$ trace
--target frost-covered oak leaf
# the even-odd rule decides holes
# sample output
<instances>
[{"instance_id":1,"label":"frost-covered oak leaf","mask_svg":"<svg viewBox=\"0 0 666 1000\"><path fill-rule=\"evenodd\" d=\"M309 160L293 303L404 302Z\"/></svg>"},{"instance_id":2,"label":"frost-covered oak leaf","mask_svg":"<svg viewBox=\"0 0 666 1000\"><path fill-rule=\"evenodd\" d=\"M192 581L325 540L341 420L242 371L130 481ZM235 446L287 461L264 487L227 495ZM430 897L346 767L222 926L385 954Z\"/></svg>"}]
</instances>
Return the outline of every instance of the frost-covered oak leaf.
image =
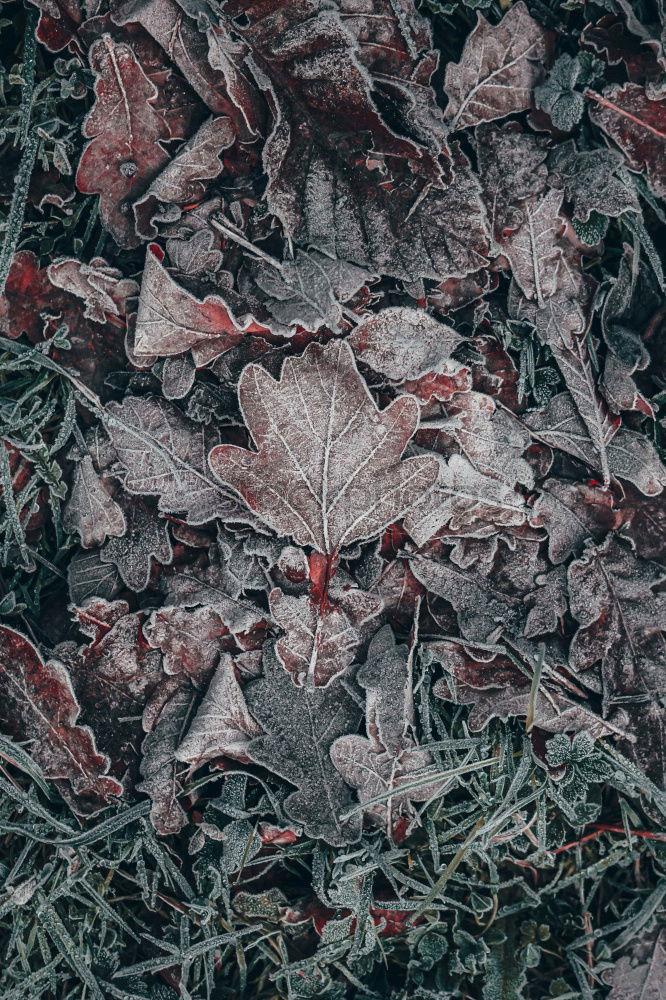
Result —
<instances>
[{"instance_id":1,"label":"frost-covered oak leaf","mask_svg":"<svg viewBox=\"0 0 666 1000\"><path fill-rule=\"evenodd\" d=\"M334 554L343 546L375 536L402 516L433 487L438 475L438 463L433 457L399 460L419 421L419 405L413 397L400 397L380 412L356 367L350 347L343 341L334 341L325 346L311 344L301 358L287 358L278 382L258 365L247 365L240 379L239 395L242 411L258 452L221 444L210 451L209 462L214 473L243 498L248 506L279 534L292 536L299 545L311 545L321 553Z\"/></svg>"},{"instance_id":2,"label":"frost-covered oak leaf","mask_svg":"<svg viewBox=\"0 0 666 1000\"><path fill-rule=\"evenodd\" d=\"M134 228L130 204L144 191L146 184L168 163L168 155L159 143L170 138L169 127L153 106L157 96L157 89L145 74L130 45L115 43L109 34L104 34L90 49L89 58L91 67L96 76L94 105L83 125L83 134L91 140L85 148L77 170L76 185L83 194L100 194L100 216L105 226L121 246L132 247L140 243Z\"/></svg>"},{"instance_id":3,"label":"frost-covered oak leaf","mask_svg":"<svg viewBox=\"0 0 666 1000\"><path fill-rule=\"evenodd\" d=\"M307 835L320 838L337 846L356 841L361 833L360 817L355 815L344 821L340 818L352 804L350 792L332 763L329 754L330 747L339 736L356 731L361 717L361 711L338 677L325 688L297 687L279 662L273 650L267 645L264 651L264 676L246 686L244 693L249 710L267 734L254 739L249 745L247 755L251 759L298 787L284 801L285 812L294 822L302 824Z\"/></svg>"},{"instance_id":4,"label":"frost-covered oak leaf","mask_svg":"<svg viewBox=\"0 0 666 1000\"><path fill-rule=\"evenodd\" d=\"M308 683L323 687L335 676L343 672L352 662L362 639L361 629L364 624L379 614L383 605L379 599L356 588L330 590L321 601L309 595L294 596L283 593L280 588L274 588L269 595L269 604L272 617L286 634L276 642L276 652L283 665L300 684Z\"/></svg>"},{"instance_id":5,"label":"frost-covered oak leaf","mask_svg":"<svg viewBox=\"0 0 666 1000\"><path fill-rule=\"evenodd\" d=\"M412 380L431 372L441 373L452 352L462 339L453 328L434 319L426 311L403 307L390 307L381 311L358 325L348 338L357 358L378 373L396 381Z\"/></svg>"},{"instance_id":6,"label":"frost-covered oak leaf","mask_svg":"<svg viewBox=\"0 0 666 1000\"><path fill-rule=\"evenodd\" d=\"M108 774L111 760L98 751L93 733L89 728L78 723L80 708L66 667L55 659L45 662L37 649L25 636L7 626L0 626L0 718L5 728L21 741L30 740L30 753L48 779L59 782L63 793L74 810L83 814L98 811L123 792L122 784Z\"/></svg>"},{"instance_id":7,"label":"frost-covered oak leaf","mask_svg":"<svg viewBox=\"0 0 666 1000\"><path fill-rule=\"evenodd\" d=\"M78 532L83 548L91 548L103 543L108 536L122 536L126 530L126 522L121 508L106 489L102 480L95 471L91 457L87 454L75 467L71 492L63 513L63 523L65 530L71 533Z\"/></svg>"}]
</instances>

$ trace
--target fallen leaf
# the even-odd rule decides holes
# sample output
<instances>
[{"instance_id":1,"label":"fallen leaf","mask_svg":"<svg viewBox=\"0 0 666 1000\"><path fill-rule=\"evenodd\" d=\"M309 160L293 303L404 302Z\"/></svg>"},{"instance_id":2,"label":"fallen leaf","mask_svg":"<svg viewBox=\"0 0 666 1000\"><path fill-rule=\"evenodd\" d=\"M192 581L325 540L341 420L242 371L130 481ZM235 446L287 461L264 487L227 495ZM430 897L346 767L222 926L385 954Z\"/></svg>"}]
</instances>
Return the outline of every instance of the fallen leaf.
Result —
<instances>
[{"instance_id":1,"label":"fallen leaf","mask_svg":"<svg viewBox=\"0 0 666 1000\"><path fill-rule=\"evenodd\" d=\"M610 972L604 976L604 980L612 987L607 1000L658 1000L666 975L666 930L658 927L648 931L644 930L632 943L629 953L620 956Z\"/></svg>"},{"instance_id":2,"label":"fallen leaf","mask_svg":"<svg viewBox=\"0 0 666 1000\"><path fill-rule=\"evenodd\" d=\"M127 527L122 509L115 501L94 469L91 457L86 454L76 466L71 490L63 512L63 526L69 533L78 532L83 547L87 549L101 545L108 536L121 536L125 534Z\"/></svg>"},{"instance_id":3,"label":"fallen leaf","mask_svg":"<svg viewBox=\"0 0 666 1000\"><path fill-rule=\"evenodd\" d=\"M383 310L355 327L348 340L357 358L376 372L396 381L418 378L430 372L441 373L452 352L462 339L452 328L433 319L426 312L405 307L392 307Z\"/></svg>"},{"instance_id":4,"label":"fallen leaf","mask_svg":"<svg viewBox=\"0 0 666 1000\"><path fill-rule=\"evenodd\" d=\"M230 119L224 117L210 118L201 125L197 131L178 151L174 157L151 183L147 191L134 203L133 208L138 234L147 239L153 239L159 231L153 220L163 205L177 205L182 206L200 201L204 198L209 181L217 177L224 168L220 158L223 151L233 144L236 138Z\"/></svg>"},{"instance_id":5,"label":"fallen leaf","mask_svg":"<svg viewBox=\"0 0 666 1000\"><path fill-rule=\"evenodd\" d=\"M131 204L168 161L168 156L160 142L169 138L169 128L153 106L158 91L147 77L130 46L114 43L110 35L105 35L90 48L89 61L95 76L95 104L85 120L83 130L85 137L91 140L85 148L77 169L76 185L83 194L100 194L100 216L118 244L124 247L135 247L140 242L134 230Z\"/></svg>"},{"instance_id":6,"label":"fallen leaf","mask_svg":"<svg viewBox=\"0 0 666 1000\"><path fill-rule=\"evenodd\" d=\"M572 640L569 662L573 671L582 672L600 663L603 683L604 705L608 707L631 696L655 696L662 686L663 670L666 663L666 643L660 631L666 627L665 603L662 596L654 594L653 589L666 578L665 573L657 565L637 558L628 548L610 534L599 546L589 542L582 556L570 565L568 571L569 601L572 615L580 625Z\"/></svg>"},{"instance_id":7,"label":"fallen leaf","mask_svg":"<svg viewBox=\"0 0 666 1000\"><path fill-rule=\"evenodd\" d=\"M657 197L666 198L666 100L650 100L643 87L631 83L623 85L615 85L608 88L601 95L590 93L590 117L621 149L631 170L646 171L649 187Z\"/></svg>"},{"instance_id":8,"label":"fallen leaf","mask_svg":"<svg viewBox=\"0 0 666 1000\"><path fill-rule=\"evenodd\" d=\"M520 0L507 11L498 26L491 26L482 13L477 13L477 25L468 37L459 63L449 63L446 70L444 89L449 99L445 114L454 130L499 118L532 107L534 87L542 80L549 53L549 41L547 33L530 15L525 4Z\"/></svg>"},{"instance_id":9,"label":"fallen leaf","mask_svg":"<svg viewBox=\"0 0 666 1000\"><path fill-rule=\"evenodd\" d=\"M267 646L264 655L264 676L245 687L246 702L252 715L267 733L251 741L247 753L249 758L298 787L285 800L284 805L287 816L302 827L308 836L320 838L336 847L355 842L360 836L360 818L357 814L344 821L339 818L351 804L350 792L330 760L329 749L337 737L356 730L362 714L338 677L325 688L297 687L277 659L273 651Z\"/></svg>"},{"instance_id":10,"label":"fallen leaf","mask_svg":"<svg viewBox=\"0 0 666 1000\"><path fill-rule=\"evenodd\" d=\"M17 739L31 741L31 754L46 778L56 782L74 810L83 815L97 812L123 794L123 786L109 774L110 759L98 751L93 733L88 727L77 724L81 710L73 690L71 680L65 666L56 660L44 661L33 643L20 633L4 625L0 629L0 686L2 690L2 722Z\"/></svg>"},{"instance_id":11,"label":"fallen leaf","mask_svg":"<svg viewBox=\"0 0 666 1000\"><path fill-rule=\"evenodd\" d=\"M178 355L190 349L197 365L208 363L241 342L248 331L267 332L266 328L258 325L250 315L238 321L224 299L217 295L209 295L201 301L176 282L163 265L156 246L152 244L147 249L137 313L134 346L136 354L161 357Z\"/></svg>"},{"instance_id":12,"label":"fallen leaf","mask_svg":"<svg viewBox=\"0 0 666 1000\"><path fill-rule=\"evenodd\" d=\"M179 791L177 772L176 752L181 741L192 700L191 686L174 677L170 685L166 685L159 691L159 695L144 713L143 722L147 734L143 740L140 770L142 779L135 789L147 795L151 801L151 820L156 831L163 836L179 832L188 820L177 799Z\"/></svg>"},{"instance_id":13,"label":"fallen leaf","mask_svg":"<svg viewBox=\"0 0 666 1000\"><path fill-rule=\"evenodd\" d=\"M178 748L176 754L177 760L198 767L208 760L223 756L239 759L246 758L246 752L250 740L261 735L261 728L248 712L241 687L235 677L233 659L229 654L223 652L208 689L183 741Z\"/></svg>"},{"instance_id":14,"label":"fallen leaf","mask_svg":"<svg viewBox=\"0 0 666 1000\"><path fill-rule=\"evenodd\" d=\"M279 382L256 364L245 367L238 387L243 415L259 451L255 453L229 444L214 447L208 460L218 479L238 492L249 506L280 534L292 536L300 545L311 545L322 553L335 554L342 546L376 535L399 518L434 485L438 466L433 459L410 459L400 462L400 457L418 422L418 404L410 397L400 397L382 412L378 410L354 363L350 348L345 342L335 341L326 346L310 345L301 359L286 359Z\"/></svg>"},{"instance_id":15,"label":"fallen leaf","mask_svg":"<svg viewBox=\"0 0 666 1000\"><path fill-rule=\"evenodd\" d=\"M322 599L309 595L297 597L285 594L277 587L269 593L269 607L273 619L286 633L284 637L277 640L275 650L283 666L300 686L325 686L335 677L345 671L353 661L362 640L363 627L380 613L382 606L378 599L355 588L330 588Z\"/></svg>"}]
</instances>

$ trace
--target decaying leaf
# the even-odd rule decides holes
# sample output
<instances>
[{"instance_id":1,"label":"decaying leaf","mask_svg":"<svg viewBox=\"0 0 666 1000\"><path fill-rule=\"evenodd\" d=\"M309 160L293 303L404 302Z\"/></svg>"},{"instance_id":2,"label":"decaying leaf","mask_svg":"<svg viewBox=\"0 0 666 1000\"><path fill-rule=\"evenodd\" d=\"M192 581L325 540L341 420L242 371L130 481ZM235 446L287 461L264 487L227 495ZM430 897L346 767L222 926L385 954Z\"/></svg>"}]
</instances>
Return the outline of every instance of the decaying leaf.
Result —
<instances>
[{"instance_id":1,"label":"decaying leaf","mask_svg":"<svg viewBox=\"0 0 666 1000\"><path fill-rule=\"evenodd\" d=\"M575 142L571 140L556 147L548 158L548 183L553 187L564 191L568 201L572 202L573 214L575 218L584 222L589 221L591 212L597 212L609 216L618 216L628 211L640 211L638 199L626 174L620 154L611 150L598 149L589 151L577 151Z\"/></svg>"},{"instance_id":2,"label":"decaying leaf","mask_svg":"<svg viewBox=\"0 0 666 1000\"><path fill-rule=\"evenodd\" d=\"M249 316L239 322L221 297L212 294L201 301L176 282L162 263L156 246L150 245L147 251L137 313L134 348L137 355L160 356L178 355L190 349L197 365L207 363L241 342L248 331L266 331Z\"/></svg>"},{"instance_id":3,"label":"decaying leaf","mask_svg":"<svg viewBox=\"0 0 666 1000\"><path fill-rule=\"evenodd\" d=\"M607 979L612 987L608 996L610 1000L658 1000L666 977L666 930L658 927L649 931L643 931L633 942L628 954L621 955Z\"/></svg>"},{"instance_id":4,"label":"decaying leaf","mask_svg":"<svg viewBox=\"0 0 666 1000\"><path fill-rule=\"evenodd\" d=\"M78 723L80 708L74 693L69 675L63 664L55 660L45 662L32 642L15 630L3 625L0 629L0 684L2 695L0 700L3 725L21 741L29 740L32 755L46 777L57 782L75 810L85 815L101 809L123 793L123 786L109 774L110 759L98 751L92 730Z\"/></svg>"},{"instance_id":5,"label":"decaying leaf","mask_svg":"<svg viewBox=\"0 0 666 1000\"><path fill-rule=\"evenodd\" d=\"M360 803L369 802L364 812L377 823L392 825L401 813L409 816L411 801L425 801L436 796L441 787L436 780L428 781L429 773L433 771L431 755L415 745L412 735L414 716L410 662L407 647L397 645L390 625L385 625L374 637L369 647L367 659L357 673L357 680L366 691L366 724L367 738L353 734L339 737L333 744L330 751L332 762L348 784L357 789ZM385 800L378 803L370 802L378 796L386 796Z\"/></svg>"},{"instance_id":6,"label":"decaying leaf","mask_svg":"<svg viewBox=\"0 0 666 1000\"><path fill-rule=\"evenodd\" d=\"M595 123L617 144L624 154L630 167L635 170L646 170L648 183L652 191L659 197L666 197L666 101L649 99L643 87L630 83L623 86L617 85L607 88L602 95L591 94L590 116Z\"/></svg>"},{"instance_id":7,"label":"decaying leaf","mask_svg":"<svg viewBox=\"0 0 666 1000\"><path fill-rule=\"evenodd\" d=\"M306 686L324 686L350 666L362 639L363 627L381 612L381 600L356 588L330 588L322 598L308 595L298 597L285 594L277 587L269 595L269 605L272 617L285 632L285 636L277 641L275 649L281 663L298 684Z\"/></svg>"},{"instance_id":8,"label":"decaying leaf","mask_svg":"<svg viewBox=\"0 0 666 1000\"><path fill-rule=\"evenodd\" d=\"M264 655L264 676L248 684L245 690L248 709L267 734L251 741L247 750L247 756L298 787L285 799L285 810L291 819L302 826L309 836L318 837L333 845L342 845L356 841L360 835L360 819L357 814L344 821L340 817L351 804L350 792L330 760L329 750L336 737L355 731L360 720L361 712L338 678L323 688L297 687L277 659L274 652L267 646Z\"/></svg>"},{"instance_id":9,"label":"decaying leaf","mask_svg":"<svg viewBox=\"0 0 666 1000\"><path fill-rule=\"evenodd\" d=\"M525 4L520 0L504 15L499 25L493 27L480 12L476 27L468 37L459 63L448 63L445 80L445 92L450 100L445 113L454 130L499 118L532 106L534 88L542 78L549 47L547 34L530 15Z\"/></svg>"},{"instance_id":10,"label":"decaying leaf","mask_svg":"<svg viewBox=\"0 0 666 1000\"><path fill-rule=\"evenodd\" d=\"M81 192L100 195L100 214L106 226L120 245L128 247L135 246L140 242L134 231L131 203L145 188L147 184L168 162L168 156L160 142L170 138L168 126L153 107L158 92L145 74L130 45L114 43L110 35L105 35L91 47L89 55L91 67L96 76L96 103L84 123L84 135L91 140L85 149L77 170L76 183Z\"/></svg>"},{"instance_id":11,"label":"decaying leaf","mask_svg":"<svg viewBox=\"0 0 666 1000\"><path fill-rule=\"evenodd\" d=\"M153 558L164 565L171 562L173 553L166 522L140 497L128 497L123 500L121 511L126 527L122 535L109 539L101 551L101 561L113 563L127 586L136 591L142 591L148 585Z\"/></svg>"},{"instance_id":12,"label":"decaying leaf","mask_svg":"<svg viewBox=\"0 0 666 1000\"><path fill-rule=\"evenodd\" d=\"M192 692L189 684L174 678L172 683L163 687L154 701L144 712L143 723L147 733L142 745L141 781L136 787L138 791L148 795L151 800L151 820L157 832L163 835L177 833L187 821L185 813L177 800L178 788L176 752L181 742L192 700Z\"/></svg>"},{"instance_id":13,"label":"decaying leaf","mask_svg":"<svg viewBox=\"0 0 666 1000\"><path fill-rule=\"evenodd\" d=\"M623 514L615 508L613 495L608 491L582 483L548 478L540 487L530 520L534 525L544 525L549 537L549 559L556 564L562 563L574 553L579 554L585 541L589 538L600 542L607 532L619 528L623 521Z\"/></svg>"},{"instance_id":14,"label":"decaying leaf","mask_svg":"<svg viewBox=\"0 0 666 1000\"><path fill-rule=\"evenodd\" d=\"M548 174L546 165L547 149L543 138L522 131L517 123L511 122L502 126L482 123L475 129L475 145L483 191L483 196L488 212L490 226L496 240L522 223L524 214L519 204L527 199L531 201L543 192Z\"/></svg>"},{"instance_id":15,"label":"decaying leaf","mask_svg":"<svg viewBox=\"0 0 666 1000\"><path fill-rule=\"evenodd\" d=\"M453 642L439 641L429 647L430 655L439 661L447 672L447 676L437 681L433 689L436 696L459 703L473 704L468 723L472 731L482 730L492 718L497 717L506 720L512 716L527 716L530 703L531 680L528 667L524 674L511 660L498 654L491 654ZM550 733L587 732L596 738L606 735L622 735L622 730L609 721L602 719L583 704L575 701L548 678L541 682L534 702L533 717L535 726Z\"/></svg>"},{"instance_id":16,"label":"decaying leaf","mask_svg":"<svg viewBox=\"0 0 666 1000\"><path fill-rule=\"evenodd\" d=\"M412 380L428 373L440 373L461 339L452 328L434 320L425 312L403 307L392 307L384 310L355 327L348 340L357 358L376 372L396 381Z\"/></svg>"},{"instance_id":17,"label":"decaying leaf","mask_svg":"<svg viewBox=\"0 0 666 1000\"><path fill-rule=\"evenodd\" d=\"M261 261L253 262L250 266L251 279L257 285L266 307L275 320L289 328L297 325L314 332L325 326L335 330L339 325L343 314L342 305L355 295L371 277L366 271L346 261L333 258L313 250L307 253L298 249L293 261L285 261L278 266Z\"/></svg>"},{"instance_id":18,"label":"decaying leaf","mask_svg":"<svg viewBox=\"0 0 666 1000\"><path fill-rule=\"evenodd\" d=\"M301 545L312 545L320 552L333 554L345 545L377 534L400 517L435 484L438 464L432 459L399 459L418 422L418 403L409 397L402 397L380 412L357 371L350 348L343 341L333 342L325 347L310 345L301 359L286 359L279 383L257 365L246 366L238 386L243 414L259 451L255 453L225 444L211 450L209 462L218 479L238 492L252 509L280 534L290 535Z\"/></svg>"},{"instance_id":19,"label":"decaying leaf","mask_svg":"<svg viewBox=\"0 0 666 1000\"><path fill-rule=\"evenodd\" d=\"M553 398L544 410L528 415L524 421L539 439L574 456L596 470L602 471L599 455L579 414L569 393L561 393ZM653 446L643 435L623 427L618 429L607 447L609 469L613 476L630 481L647 496L659 495L666 484L666 472Z\"/></svg>"},{"instance_id":20,"label":"decaying leaf","mask_svg":"<svg viewBox=\"0 0 666 1000\"><path fill-rule=\"evenodd\" d=\"M185 738L176 751L177 760L199 767L205 761L221 756L244 759L250 740L261 735L261 728L248 712L242 692L234 673L234 662L229 654L223 653L204 698L192 722Z\"/></svg>"},{"instance_id":21,"label":"decaying leaf","mask_svg":"<svg viewBox=\"0 0 666 1000\"><path fill-rule=\"evenodd\" d=\"M557 289L562 252L558 244L558 238L563 233L564 223L559 213L563 196L561 192L552 190L534 202L527 202L523 208L524 220L520 226L508 236L502 247L504 254L510 261L514 277L526 298L536 301L540 308L545 307L545 300L551 297Z\"/></svg>"},{"instance_id":22,"label":"decaying leaf","mask_svg":"<svg viewBox=\"0 0 666 1000\"><path fill-rule=\"evenodd\" d=\"M217 177L222 170L221 153L234 143L236 136L230 119L223 117L209 118L184 145L159 175L151 183L147 191L132 207L137 223L137 230L143 238L154 238L158 231L153 219L159 215L160 205L185 205L202 200L206 191L208 181Z\"/></svg>"},{"instance_id":23,"label":"decaying leaf","mask_svg":"<svg viewBox=\"0 0 666 1000\"><path fill-rule=\"evenodd\" d=\"M528 516L524 497L513 487L500 479L481 473L462 455L453 454L447 462L442 461L436 488L410 511L405 518L405 528L419 547L446 525L452 533L467 534L477 537L497 531L502 526L515 526L523 524Z\"/></svg>"},{"instance_id":24,"label":"decaying leaf","mask_svg":"<svg viewBox=\"0 0 666 1000\"><path fill-rule=\"evenodd\" d=\"M206 456L214 437L203 427L188 419L174 404L157 397L125 397L123 404L109 403L106 424L108 433L121 465L123 484L127 491L134 494L159 497L159 510L169 513L185 512L189 524L202 524L218 516L233 521L248 521L239 505L223 490L208 470Z\"/></svg>"},{"instance_id":25,"label":"decaying leaf","mask_svg":"<svg viewBox=\"0 0 666 1000\"><path fill-rule=\"evenodd\" d=\"M411 570L426 589L449 602L457 612L461 633L471 641L490 642L507 628L514 631L521 632L524 610L519 600L499 591L494 580L485 576L476 568L464 570L451 563L420 556L410 561Z\"/></svg>"},{"instance_id":26,"label":"decaying leaf","mask_svg":"<svg viewBox=\"0 0 666 1000\"><path fill-rule=\"evenodd\" d=\"M570 565L568 571L568 585L571 611L580 626L572 641L569 662L574 671L586 671L599 662L604 686L604 702L608 706L632 696L654 696L663 685L663 672L666 661L666 644L662 632L666 626L665 604L662 595L655 595L652 589L665 579L663 570L654 564L637 558L628 547L609 535L600 545L588 544L582 556Z\"/></svg>"},{"instance_id":27,"label":"decaying leaf","mask_svg":"<svg viewBox=\"0 0 666 1000\"><path fill-rule=\"evenodd\" d=\"M137 295L138 287L135 281L122 276L122 272L108 265L104 259L95 257L87 264L72 258L58 260L48 266L47 272L49 279L53 285L81 298L85 301L84 317L96 323L105 323L109 316L123 317L127 314L128 299L132 299Z\"/></svg>"},{"instance_id":28,"label":"decaying leaf","mask_svg":"<svg viewBox=\"0 0 666 1000\"><path fill-rule=\"evenodd\" d=\"M63 515L63 525L68 532L79 532L82 546L89 549L102 544L108 536L121 536L125 534L127 526L121 507L116 503L95 471L91 457L86 454L77 465L71 491Z\"/></svg>"}]
</instances>

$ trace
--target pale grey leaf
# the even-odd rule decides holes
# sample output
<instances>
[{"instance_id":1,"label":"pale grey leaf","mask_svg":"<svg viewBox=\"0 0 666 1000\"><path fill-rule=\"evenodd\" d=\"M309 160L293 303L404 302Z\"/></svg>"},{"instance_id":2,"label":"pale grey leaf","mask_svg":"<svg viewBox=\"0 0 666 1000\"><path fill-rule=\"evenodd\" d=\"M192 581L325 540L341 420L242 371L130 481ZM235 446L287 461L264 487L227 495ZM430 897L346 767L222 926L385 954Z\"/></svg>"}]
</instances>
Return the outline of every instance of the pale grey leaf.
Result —
<instances>
[{"instance_id":1,"label":"pale grey leaf","mask_svg":"<svg viewBox=\"0 0 666 1000\"><path fill-rule=\"evenodd\" d=\"M261 735L261 728L248 712L242 690L235 676L233 658L227 653L223 653L203 700L190 726L186 736L176 752L176 759L198 767L206 761L221 756L225 756L238 759L246 756L247 747L250 740Z\"/></svg>"},{"instance_id":2,"label":"pale grey leaf","mask_svg":"<svg viewBox=\"0 0 666 1000\"><path fill-rule=\"evenodd\" d=\"M111 538L101 550L100 556L103 563L114 563L126 586L138 592L144 590L149 582L153 558L164 565L171 563L173 554L166 521L158 516L140 497L125 497L122 503L126 526L125 534L120 538Z\"/></svg>"},{"instance_id":3,"label":"pale grey leaf","mask_svg":"<svg viewBox=\"0 0 666 1000\"><path fill-rule=\"evenodd\" d=\"M444 87L449 100L445 115L454 130L522 111L533 105L533 89L542 79L548 54L548 34L530 15L525 4L521 0L511 7L497 26L491 26L484 16L479 12L476 26L468 37L459 63L448 63Z\"/></svg>"},{"instance_id":4,"label":"pale grey leaf","mask_svg":"<svg viewBox=\"0 0 666 1000\"><path fill-rule=\"evenodd\" d=\"M348 339L357 358L376 372L396 381L412 380L430 372L441 373L454 348L464 339L453 328L434 319L425 311L404 307L389 307L370 317L355 327Z\"/></svg>"},{"instance_id":5,"label":"pale grey leaf","mask_svg":"<svg viewBox=\"0 0 666 1000\"><path fill-rule=\"evenodd\" d=\"M122 510L105 487L103 480L97 475L90 455L85 455L75 466L71 491L63 512L63 525L66 531L78 533L83 547L89 549L101 545L108 536L122 536L126 530L126 523Z\"/></svg>"},{"instance_id":6,"label":"pale grey leaf","mask_svg":"<svg viewBox=\"0 0 666 1000\"><path fill-rule=\"evenodd\" d=\"M402 397L380 412L356 368L351 348L344 341L333 341L324 347L311 343L302 357L286 359L279 382L255 364L245 367L239 385L240 405L258 451L252 452L232 445L221 445L210 451L210 466L223 483L237 491L252 510L281 535L290 535L301 545L313 545L319 552L334 553L342 546L374 536L398 519L435 484L438 463L432 458L399 460L418 423L419 405L412 397Z\"/></svg>"},{"instance_id":7,"label":"pale grey leaf","mask_svg":"<svg viewBox=\"0 0 666 1000\"><path fill-rule=\"evenodd\" d=\"M361 833L361 819L357 814L344 821L339 818L352 805L350 792L330 760L329 751L332 744L339 736L356 731L362 713L339 679L335 679L325 688L297 687L279 662L274 652L266 645L264 656L264 677L248 683L244 692L249 710L267 734L251 741L247 752L250 759L277 774L298 788L285 799L285 812L295 822L302 825L307 835L320 838L333 845L340 846L357 841Z\"/></svg>"}]
</instances>

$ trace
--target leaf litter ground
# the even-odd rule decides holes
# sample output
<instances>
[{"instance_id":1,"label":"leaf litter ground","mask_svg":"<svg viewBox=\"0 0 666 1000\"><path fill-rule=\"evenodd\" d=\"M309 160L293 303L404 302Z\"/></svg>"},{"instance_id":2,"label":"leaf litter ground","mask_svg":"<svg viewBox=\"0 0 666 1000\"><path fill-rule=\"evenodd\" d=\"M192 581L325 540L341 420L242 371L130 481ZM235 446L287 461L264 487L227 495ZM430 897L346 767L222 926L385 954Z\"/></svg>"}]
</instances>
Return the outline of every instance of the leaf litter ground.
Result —
<instances>
[{"instance_id":1,"label":"leaf litter ground","mask_svg":"<svg viewBox=\"0 0 666 1000\"><path fill-rule=\"evenodd\" d=\"M658 997L666 984L664 627L664 431L666 316L663 264L666 143L665 14L662 1L328 0L94 0L2 5L0 332L0 614L0 913L3 998L289 998L428 1000Z\"/></svg>"}]
</instances>

